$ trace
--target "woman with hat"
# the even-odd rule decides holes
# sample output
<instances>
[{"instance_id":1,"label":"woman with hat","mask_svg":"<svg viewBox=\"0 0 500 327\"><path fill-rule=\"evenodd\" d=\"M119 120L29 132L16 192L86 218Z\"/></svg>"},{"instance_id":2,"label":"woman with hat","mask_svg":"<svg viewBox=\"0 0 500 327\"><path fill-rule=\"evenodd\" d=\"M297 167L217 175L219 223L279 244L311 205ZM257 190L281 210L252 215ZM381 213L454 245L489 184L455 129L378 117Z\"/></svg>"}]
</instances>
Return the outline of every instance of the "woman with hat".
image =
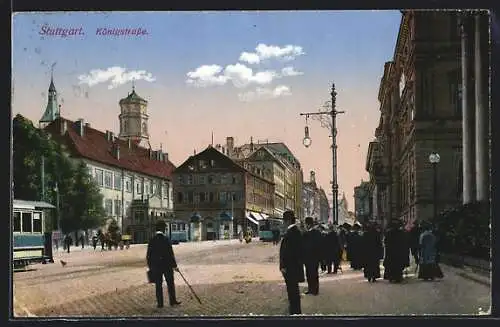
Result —
<instances>
[{"instance_id":1,"label":"woman with hat","mask_svg":"<svg viewBox=\"0 0 500 327\"><path fill-rule=\"evenodd\" d=\"M381 236L379 232L377 232L376 227L374 223L368 223L362 237L363 253L363 261L364 277L370 282L375 282L377 278L380 278L380 261L383 256L383 248Z\"/></svg>"},{"instance_id":2,"label":"woman with hat","mask_svg":"<svg viewBox=\"0 0 500 327\"><path fill-rule=\"evenodd\" d=\"M401 221L393 219L387 227L387 230L384 241L385 245L384 272L384 278L391 282L400 283L403 279L403 271L409 259L409 250L405 233Z\"/></svg>"},{"instance_id":3,"label":"woman with hat","mask_svg":"<svg viewBox=\"0 0 500 327\"><path fill-rule=\"evenodd\" d=\"M436 259L438 253L436 243L437 245L437 239L432 230L433 229L431 224L427 222L422 224L422 228L423 232L420 236L419 243L420 247L419 264L418 278L425 280L433 280L436 278L443 278L444 276L438 264Z\"/></svg>"}]
</instances>

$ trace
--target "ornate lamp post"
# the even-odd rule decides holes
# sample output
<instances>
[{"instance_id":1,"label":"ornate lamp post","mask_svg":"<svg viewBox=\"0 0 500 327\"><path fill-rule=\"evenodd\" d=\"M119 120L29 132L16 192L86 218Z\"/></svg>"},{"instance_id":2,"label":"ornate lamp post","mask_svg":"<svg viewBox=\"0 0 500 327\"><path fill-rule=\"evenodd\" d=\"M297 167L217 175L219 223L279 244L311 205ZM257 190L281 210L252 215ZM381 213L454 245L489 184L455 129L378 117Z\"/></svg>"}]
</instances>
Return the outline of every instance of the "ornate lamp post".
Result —
<instances>
[{"instance_id":1,"label":"ornate lamp post","mask_svg":"<svg viewBox=\"0 0 500 327\"><path fill-rule=\"evenodd\" d=\"M440 160L440 155L436 152L434 152L429 155L429 161L431 164L433 168L433 202L434 220L436 220L438 214L437 201L437 189L438 185L437 180L437 165L439 164Z\"/></svg>"},{"instance_id":2,"label":"ornate lamp post","mask_svg":"<svg viewBox=\"0 0 500 327\"><path fill-rule=\"evenodd\" d=\"M338 224L338 194L337 171L337 150L336 135L337 137L336 119L337 115L346 112L344 111L336 111L336 96L335 85L333 82L331 90L331 111L324 111L304 113L300 113L301 116L306 116L306 125L308 117L310 116L320 121L322 126L329 129L332 137L332 147L331 145L332 153L332 185L333 201L332 212L333 216L332 218L334 224ZM305 128L305 136L303 140L303 145L307 148L313 143L309 135L309 129L307 125Z\"/></svg>"}]
</instances>

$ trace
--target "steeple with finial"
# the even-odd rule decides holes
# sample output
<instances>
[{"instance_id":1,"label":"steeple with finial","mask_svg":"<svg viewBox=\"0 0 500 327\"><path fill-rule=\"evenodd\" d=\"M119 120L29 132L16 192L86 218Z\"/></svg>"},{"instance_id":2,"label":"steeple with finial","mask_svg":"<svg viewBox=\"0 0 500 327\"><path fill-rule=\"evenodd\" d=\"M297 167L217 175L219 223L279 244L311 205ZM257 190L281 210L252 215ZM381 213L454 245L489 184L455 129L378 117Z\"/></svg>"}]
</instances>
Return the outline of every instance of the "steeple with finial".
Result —
<instances>
[{"instance_id":1,"label":"steeple with finial","mask_svg":"<svg viewBox=\"0 0 500 327\"><path fill-rule=\"evenodd\" d=\"M42 117L39 121L40 129L45 127L55 120L60 116L60 107L57 100L57 91L54 84L53 71L54 65L52 65L51 70L51 78L49 87L48 92L48 99L46 108Z\"/></svg>"}]
</instances>

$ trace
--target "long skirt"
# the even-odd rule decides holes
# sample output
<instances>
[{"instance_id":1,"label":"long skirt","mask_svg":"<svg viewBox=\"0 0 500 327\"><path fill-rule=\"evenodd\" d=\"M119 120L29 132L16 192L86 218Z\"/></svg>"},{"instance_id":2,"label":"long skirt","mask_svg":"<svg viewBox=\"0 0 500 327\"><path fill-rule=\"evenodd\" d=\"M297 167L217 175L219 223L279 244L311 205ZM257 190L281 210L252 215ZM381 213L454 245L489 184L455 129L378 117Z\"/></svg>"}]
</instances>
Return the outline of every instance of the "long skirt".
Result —
<instances>
[{"instance_id":1,"label":"long skirt","mask_svg":"<svg viewBox=\"0 0 500 327\"><path fill-rule=\"evenodd\" d=\"M372 260L364 265L364 277L368 279L375 278L380 278L381 276L380 271L379 260Z\"/></svg>"},{"instance_id":2,"label":"long skirt","mask_svg":"<svg viewBox=\"0 0 500 327\"><path fill-rule=\"evenodd\" d=\"M396 264L390 264L384 266L384 279L391 281L400 282L403 280L403 272L404 268L402 265Z\"/></svg>"},{"instance_id":3,"label":"long skirt","mask_svg":"<svg viewBox=\"0 0 500 327\"><path fill-rule=\"evenodd\" d=\"M425 279L423 280L430 279L438 278L440 279L444 277L444 275L440 267L437 263L429 263L425 264L421 264L419 265L418 278L421 279Z\"/></svg>"}]
</instances>

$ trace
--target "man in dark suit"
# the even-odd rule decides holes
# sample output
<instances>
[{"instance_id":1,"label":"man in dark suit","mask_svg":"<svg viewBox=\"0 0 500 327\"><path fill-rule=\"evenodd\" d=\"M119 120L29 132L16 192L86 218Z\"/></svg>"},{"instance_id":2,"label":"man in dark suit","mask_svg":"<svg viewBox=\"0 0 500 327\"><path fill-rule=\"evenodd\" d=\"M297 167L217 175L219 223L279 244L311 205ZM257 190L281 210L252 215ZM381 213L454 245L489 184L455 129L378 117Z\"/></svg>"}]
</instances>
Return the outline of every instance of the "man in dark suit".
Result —
<instances>
[{"instance_id":1,"label":"man in dark suit","mask_svg":"<svg viewBox=\"0 0 500 327\"><path fill-rule=\"evenodd\" d=\"M289 312L291 315L296 314L301 314L301 309L299 283L304 281L304 274L302 256L302 234L295 222L295 217L293 211L286 211L283 215L283 219L284 223L287 227L286 231L283 236L280 247L280 261L279 268L285 280L287 290L289 305Z\"/></svg>"},{"instance_id":2,"label":"man in dark suit","mask_svg":"<svg viewBox=\"0 0 500 327\"><path fill-rule=\"evenodd\" d=\"M306 276L308 285L308 289L304 294L318 295L319 291L319 273L318 275L319 264L322 258L321 257L322 247L321 249L322 237L321 233L314 225L314 221L312 217L305 217L306 231L303 236L303 253L304 263L306 270Z\"/></svg>"},{"instance_id":3,"label":"man in dark suit","mask_svg":"<svg viewBox=\"0 0 500 327\"><path fill-rule=\"evenodd\" d=\"M161 220L156 223L156 234L149 242L147 252L147 264L150 270L156 286L156 295L158 308L163 307L163 290L162 286L164 275L167 285L170 305L173 306L181 304L176 299L174 279L174 271L178 271L177 265L170 240L164 233L166 228L166 223Z\"/></svg>"}]
</instances>

